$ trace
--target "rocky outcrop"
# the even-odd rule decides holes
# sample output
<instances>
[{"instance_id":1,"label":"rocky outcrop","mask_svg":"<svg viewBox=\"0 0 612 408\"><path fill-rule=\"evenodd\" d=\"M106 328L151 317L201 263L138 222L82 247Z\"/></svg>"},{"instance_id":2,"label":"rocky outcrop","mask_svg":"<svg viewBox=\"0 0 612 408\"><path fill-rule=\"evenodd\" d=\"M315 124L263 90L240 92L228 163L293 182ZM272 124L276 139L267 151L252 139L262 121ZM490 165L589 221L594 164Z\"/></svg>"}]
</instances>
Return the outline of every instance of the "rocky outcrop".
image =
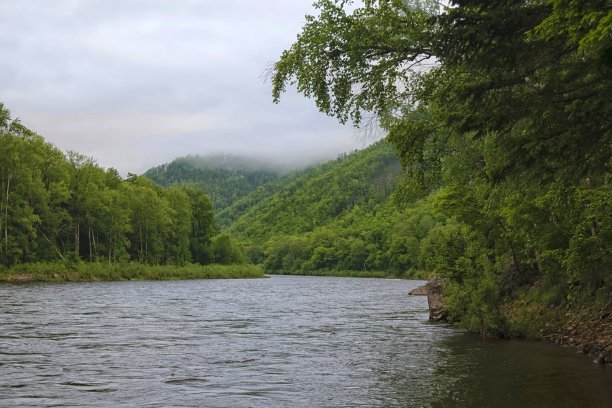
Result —
<instances>
[{"instance_id":1,"label":"rocky outcrop","mask_svg":"<svg viewBox=\"0 0 612 408\"><path fill-rule=\"evenodd\" d=\"M612 364L612 311L608 310L603 310L596 313L591 313L588 317L582 313L573 315L568 312L565 317L567 321L561 328L557 327L546 327L541 331L544 338L552 342L577 349L586 354L593 356L596 362L604 364Z\"/></svg>"},{"instance_id":2,"label":"rocky outcrop","mask_svg":"<svg viewBox=\"0 0 612 408\"><path fill-rule=\"evenodd\" d=\"M541 339L576 349L593 357L595 362L603 364L612 364L612 300L605 308L597 310L593 309L566 310L565 315L560 319L553 319L540 330ZM437 277L428 280L426 285L418 287L409 292L409 295L422 296L427 296L431 321L447 321L447 313L444 306L442 294L444 286L443 280ZM521 337L521 333L509 335Z\"/></svg>"},{"instance_id":3,"label":"rocky outcrop","mask_svg":"<svg viewBox=\"0 0 612 408\"><path fill-rule=\"evenodd\" d=\"M412 290L408 293L409 295L418 296L427 296L427 290L426 285L422 285L424 286L420 286Z\"/></svg>"},{"instance_id":4,"label":"rocky outcrop","mask_svg":"<svg viewBox=\"0 0 612 408\"><path fill-rule=\"evenodd\" d=\"M430 320L435 321L446 321L447 314L443 302L442 294L443 288L443 283L442 279L438 277L433 277L435 278L431 278L425 286L426 287L428 303L430 314Z\"/></svg>"},{"instance_id":5,"label":"rocky outcrop","mask_svg":"<svg viewBox=\"0 0 612 408\"><path fill-rule=\"evenodd\" d=\"M424 285L416 288L410 291L408 295L419 296L427 296L428 303L430 314L430 320L435 321L446 321L446 310L445 310L442 298L443 283L441 279L437 277L433 277Z\"/></svg>"}]
</instances>

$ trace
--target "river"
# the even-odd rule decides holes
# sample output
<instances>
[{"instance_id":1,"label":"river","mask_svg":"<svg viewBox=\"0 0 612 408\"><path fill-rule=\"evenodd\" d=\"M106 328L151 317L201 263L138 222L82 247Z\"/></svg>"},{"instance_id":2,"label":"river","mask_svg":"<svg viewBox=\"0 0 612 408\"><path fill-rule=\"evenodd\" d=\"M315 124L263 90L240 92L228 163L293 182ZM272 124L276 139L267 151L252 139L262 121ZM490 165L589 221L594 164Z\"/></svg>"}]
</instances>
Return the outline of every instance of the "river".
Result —
<instances>
[{"instance_id":1,"label":"river","mask_svg":"<svg viewBox=\"0 0 612 408\"><path fill-rule=\"evenodd\" d=\"M276 276L264 280L222 280L0 285L0 406L5 407L324 407L612 407L612 368L595 364L588 357L555 345L513 341L491 341L465 335L448 326L429 323L426 298L407 296L408 291L422 282L405 280Z\"/></svg>"}]
</instances>

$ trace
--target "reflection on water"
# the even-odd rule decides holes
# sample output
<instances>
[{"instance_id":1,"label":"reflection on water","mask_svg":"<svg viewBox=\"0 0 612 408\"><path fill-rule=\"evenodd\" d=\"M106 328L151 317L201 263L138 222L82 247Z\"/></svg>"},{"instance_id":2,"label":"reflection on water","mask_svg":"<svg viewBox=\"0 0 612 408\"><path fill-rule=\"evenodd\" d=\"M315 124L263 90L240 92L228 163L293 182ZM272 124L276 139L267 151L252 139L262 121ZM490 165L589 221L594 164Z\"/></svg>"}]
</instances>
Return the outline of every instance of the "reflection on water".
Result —
<instances>
[{"instance_id":1,"label":"reflection on water","mask_svg":"<svg viewBox=\"0 0 612 408\"><path fill-rule=\"evenodd\" d=\"M449 337L441 342L440 357L436 365L435 372L440 384L453 385L449 387L437 387L432 395L430 406L435 407L540 407L568 408L579 407L612 407L612 371L610 367L594 364L592 360L571 350L548 344L517 341L487 340L465 335Z\"/></svg>"},{"instance_id":2,"label":"reflection on water","mask_svg":"<svg viewBox=\"0 0 612 408\"><path fill-rule=\"evenodd\" d=\"M102 407L112 406L261 407L609 407L612 400L610 370L592 363L588 358L559 347L541 344L481 340L459 334L449 326L429 324L425 298L405 296L419 282L411 281L312 277L275 277L261 280L0 285L0 406L14 407L75 406Z\"/></svg>"}]
</instances>

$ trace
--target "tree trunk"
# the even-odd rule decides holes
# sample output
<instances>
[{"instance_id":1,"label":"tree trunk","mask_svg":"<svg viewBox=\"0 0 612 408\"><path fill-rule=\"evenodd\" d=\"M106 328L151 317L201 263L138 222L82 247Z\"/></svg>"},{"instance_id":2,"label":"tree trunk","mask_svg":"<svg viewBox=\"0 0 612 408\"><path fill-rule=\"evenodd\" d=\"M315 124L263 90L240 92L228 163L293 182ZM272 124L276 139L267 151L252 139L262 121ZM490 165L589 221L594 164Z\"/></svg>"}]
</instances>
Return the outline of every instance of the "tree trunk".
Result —
<instances>
[{"instance_id":1,"label":"tree trunk","mask_svg":"<svg viewBox=\"0 0 612 408\"><path fill-rule=\"evenodd\" d=\"M139 223L139 232L140 248L139 259L142 264L143 262L143 240L142 227Z\"/></svg>"},{"instance_id":2,"label":"tree trunk","mask_svg":"<svg viewBox=\"0 0 612 408\"><path fill-rule=\"evenodd\" d=\"M11 178L10 175L7 179L6 191L5 200L5 221L4 225L5 239L5 244L8 245L8 210L9 204L10 184Z\"/></svg>"},{"instance_id":3,"label":"tree trunk","mask_svg":"<svg viewBox=\"0 0 612 408\"><path fill-rule=\"evenodd\" d=\"M9 199L10 189L10 185L11 177L10 174L7 178L6 190L5 203L5 209L4 207L5 212L4 229L5 251L5 261L7 261L8 257L8 222L9 224L8 215Z\"/></svg>"},{"instance_id":4,"label":"tree trunk","mask_svg":"<svg viewBox=\"0 0 612 408\"><path fill-rule=\"evenodd\" d=\"M92 235L93 235L90 224L89 226L88 224L88 235L89 253L89 260L91 263L93 259L92 250Z\"/></svg>"},{"instance_id":5,"label":"tree trunk","mask_svg":"<svg viewBox=\"0 0 612 408\"><path fill-rule=\"evenodd\" d=\"M5 189L5 181L6 180L2 179L2 185L0 191L0 231L4 231L3 222L4 216L3 218L4 210L4 202L3 197ZM0 254L2 251L2 246L0 243Z\"/></svg>"},{"instance_id":6,"label":"tree trunk","mask_svg":"<svg viewBox=\"0 0 612 408\"><path fill-rule=\"evenodd\" d=\"M98 242L99 244L99 233L100 232L96 231L94 237L94 252L97 258L99 257Z\"/></svg>"},{"instance_id":7,"label":"tree trunk","mask_svg":"<svg viewBox=\"0 0 612 408\"><path fill-rule=\"evenodd\" d=\"M112 237L112 228L110 232L109 231L108 248L108 260L109 264L111 263L112 245L113 242Z\"/></svg>"},{"instance_id":8,"label":"tree trunk","mask_svg":"<svg viewBox=\"0 0 612 408\"><path fill-rule=\"evenodd\" d=\"M76 217L75 232L75 253L77 257L80 255L80 234L79 221L79 217L78 212Z\"/></svg>"},{"instance_id":9,"label":"tree trunk","mask_svg":"<svg viewBox=\"0 0 612 408\"><path fill-rule=\"evenodd\" d=\"M37 229L41 234L49 243L51 245L52 245L55 250L61 259L64 260L64 257L57 247L44 233L37 225L36 227Z\"/></svg>"},{"instance_id":10,"label":"tree trunk","mask_svg":"<svg viewBox=\"0 0 612 408\"><path fill-rule=\"evenodd\" d=\"M514 263L517 269L518 275L519 275L522 280L523 278L522 274L522 270L521 268L515 251L514 246L511 240L509 238L509 247L511 251L511 255Z\"/></svg>"}]
</instances>

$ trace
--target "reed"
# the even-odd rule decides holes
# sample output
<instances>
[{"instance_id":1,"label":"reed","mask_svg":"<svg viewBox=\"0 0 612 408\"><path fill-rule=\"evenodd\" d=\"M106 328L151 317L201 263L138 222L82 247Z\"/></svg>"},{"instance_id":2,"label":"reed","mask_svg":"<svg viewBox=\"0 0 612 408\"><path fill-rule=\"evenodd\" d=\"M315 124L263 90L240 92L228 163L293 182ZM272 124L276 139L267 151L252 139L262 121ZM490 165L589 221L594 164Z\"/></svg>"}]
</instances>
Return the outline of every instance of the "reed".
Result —
<instances>
[{"instance_id":1,"label":"reed","mask_svg":"<svg viewBox=\"0 0 612 408\"><path fill-rule=\"evenodd\" d=\"M264 277L263 271L260 267L250 264L241 264L225 265L213 264L207 265L189 264L181 266L175 265L148 265L137 263L101 263L97 262L87 263L74 263L54 262L52 263L31 263L19 264L7 269L0 271L0 281L9 282L79 282L102 281L149 280L176 280L199 279L225 279L258 278Z\"/></svg>"}]
</instances>

